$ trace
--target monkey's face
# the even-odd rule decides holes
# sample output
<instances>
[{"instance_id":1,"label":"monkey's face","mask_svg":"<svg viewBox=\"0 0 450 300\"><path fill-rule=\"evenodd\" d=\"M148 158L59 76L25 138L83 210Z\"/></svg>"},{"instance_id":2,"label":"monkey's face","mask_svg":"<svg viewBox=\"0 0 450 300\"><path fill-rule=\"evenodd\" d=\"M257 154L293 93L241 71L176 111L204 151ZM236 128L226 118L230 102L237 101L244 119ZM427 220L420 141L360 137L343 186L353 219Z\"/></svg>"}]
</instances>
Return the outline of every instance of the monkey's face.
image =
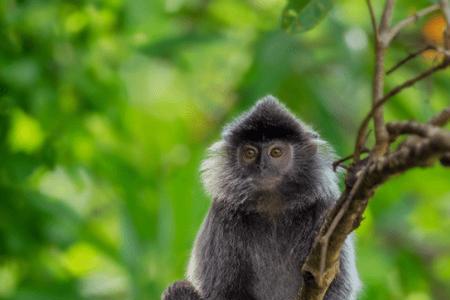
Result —
<instances>
[{"instance_id":1,"label":"monkey's face","mask_svg":"<svg viewBox=\"0 0 450 300\"><path fill-rule=\"evenodd\" d=\"M273 190L277 188L282 181L284 176L290 172L293 166L293 160L294 148L291 143L279 140L275 140L268 142L250 142L241 144L237 149L237 160L244 176L251 178L251 181L257 190Z\"/></svg>"},{"instance_id":2,"label":"monkey's face","mask_svg":"<svg viewBox=\"0 0 450 300\"><path fill-rule=\"evenodd\" d=\"M250 206L261 202L270 203L275 202L294 207L299 206L307 208L316 198L334 196L338 191L336 183L336 178L331 168L331 159L332 155L328 155L326 145L313 130L300 121L273 97L268 97L256 104L253 108L226 127L223 133L223 139L212 146L209 150L208 157L202 164L202 178L206 189L216 201L227 201L231 205L244 206L247 202Z\"/></svg>"}]
</instances>

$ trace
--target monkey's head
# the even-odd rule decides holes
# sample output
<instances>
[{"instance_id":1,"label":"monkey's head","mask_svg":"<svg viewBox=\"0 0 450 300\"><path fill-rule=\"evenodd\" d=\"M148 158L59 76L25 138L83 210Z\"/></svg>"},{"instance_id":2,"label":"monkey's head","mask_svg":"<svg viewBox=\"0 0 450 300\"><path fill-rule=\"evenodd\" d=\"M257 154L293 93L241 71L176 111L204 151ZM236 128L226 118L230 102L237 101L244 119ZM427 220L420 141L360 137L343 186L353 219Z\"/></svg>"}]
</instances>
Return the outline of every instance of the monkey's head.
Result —
<instances>
[{"instance_id":1,"label":"monkey's head","mask_svg":"<svg viewBox=\"0 0 450 300\"><path fill-rule=\"evenodd\" d=\"M262 202L266 204L275 201L285 207L307 207L321 198L336 198L338 191L335 174L332 170L333 153L330 147L309 127L300 121L272 96L267 96L261 100L249 111L245 113L225 128L221 140L210 147L209 156L202 164L202 178L206 189L211 195L215 201L226 201L231 205L244 208L259 208Z\"/></svg>"}]
</instances>

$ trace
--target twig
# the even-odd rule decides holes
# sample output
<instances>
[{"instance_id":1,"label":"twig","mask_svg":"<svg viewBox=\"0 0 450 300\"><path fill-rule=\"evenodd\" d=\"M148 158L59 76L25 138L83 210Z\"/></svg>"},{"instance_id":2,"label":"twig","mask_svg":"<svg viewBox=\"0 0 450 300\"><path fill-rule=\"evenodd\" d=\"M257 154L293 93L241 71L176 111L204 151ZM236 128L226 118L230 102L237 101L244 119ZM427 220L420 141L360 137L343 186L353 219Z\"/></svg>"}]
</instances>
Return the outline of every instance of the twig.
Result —
<instances>
[{"instance_id":1,"label":"twig","mask_svg":"<svg viewBox=\"0 0 450 300\"><path fill-rule=\"evenodd\" d=\"M389 30L389 31L383 38L385 39L385 43L388 44L392 41L401 30L407 26L417 21L418 19L438 10L439 10L440 6L439 4L434 4L417 12L414 14L399 22Z\"/></svg>"},{"instance_id":2,"label":"twig","mask_svg":"<svg viewBox=\"0 0 450 300\"><path fill-rule=\"evenodd\" d=\"M430 45L425 46L425 47L414 52L409 54L408 56L401 60L387 71L386 74L387 75L391 74L392 73L403 65L415 58L423 53L428 50L436 49L436 47L431 45Z\"/></svg>"},{"instance_id":3,"label":"twig","mask_svg":"<svg viewBox=\"0 0 450 300\"><path fill-rule=\"evenodd\" d=\"M333 162L332 167L333 165L333 169L336 173L337 168L339 167L343 167L342 164L343 163L353 158L354 156L353 152L352 154L351 154ZM362 151L361 149L361 154L370 152L370 151L367 147L363 147Z\"/></svg>"},{"instance_id":4,"label":"twig","mask_svg":"<svg viewBox=\"0 0 450 300\"><path fill-rule=\"evenodd\" d=\"M377 24L375 15L372 3L371 4L371 0L366 0L366 1L369 11L371 23L374 34L377 36L378 34Z\"/></svg>"},{"instance_id":5,"label":"twig","mask_svg":"<svg viewBox=\"0 0 450 300\"><path fill-rule=\"evenodd\" d=\"M447 58L441 63L433 67L413 78L406 81L402 84L394 88L381 99L380 100L378 105L381 105L385 103L390 98L394 96L400 92L404 89L412 86L419 81L424 79L424 78L428 77L438 71L442 70L446 68L450 65L450 59Z\"/></svg>"},{"instance_id":6,"label":"twig","mask_svg":"<svg viewBox=\"0 0 450 300\"><path fill-rule=\"evenodd\" d=\"M374 153L377 155L383 155L387 149L388 135L384 125L384 118L383 107L377 104L380 100L384 92L384 65L386 46L382 38L385 33L389 30L389 26L392 15L395 0L386 0L380 24L378 29L376 29L375 40L375 69L373 79L372 104L374 111L373 115L375 136L376 143L374 149ZM360 149L364 145L358 144L354 152L358 152L358 158L359 156Z\"/></svg>"},{"instance_id":7,"label":"twig","mask_svg":"<svg viewBox=\"0 0 450 300\"><path fill-rule=\"evenodd\" d=\"M394 7L395 3L395 0L386 0L381 19L380 26L380 33L382 34L386 34L384 33L388 32L390 24L392 17Z\"/></svg>"},{"instance_id":8,"label":"twig","mask_svg":"<svg viewBox=\"0 0 450 300\"><path fill-rule=\"evenodd\" d=\"M374 115L374 111L380 106L386 102L392 97L399 93L404 89L409 87L413 85L417 82L431 75L436 72L444 69L450 65L450 59L447 58L440 64L433 67L413 78L406 81L402 84L393 89L388 93L381 99L376 104L369 112L363 120L359 129L358 132L356 145L360 145L363 140L368 125L371 119ZM355 147L355 153L359 158L360 151L357 152ZM359 159L355 156L354 159L356 161Z\"/></svg>"},{"instance_id":9,"label":"twig","mask_svg":"<svg viewBox=\"0 0 450 300\"><path fill-rule=\"evenodd\" d=\"M358 162L363 143L362 136L364 135L370 119L373 117L374 121L376 144L373 151L375 155L381 155L387 150L389 138L384 125L383 109L382 105L388 98L393 96L404 88L413 84L417 81L406 82L408 85L396 91L394 88L392 95L385 95L383 98L384 80L384 71L383 73L385 51L393 37L403 28L414 20L417 16L421 17L432 12L439 7L431 6L400 22L393 29L389 29L389 24L395 2L394 0L386 0L380 25L375 31L375 69L373 83L372 110L367 120L364 120L362 124L362 131L359 131L355 146L354 161ZM377 23L374 20L374 11L370 0L367 0L372 22L372 26ZM441 8L444 1L448 6L448 0L441 0ZM447 54L444 61L448 61L448 56ZM420 81L422 78L418 78Z\"/></svg>"}]
</instances>

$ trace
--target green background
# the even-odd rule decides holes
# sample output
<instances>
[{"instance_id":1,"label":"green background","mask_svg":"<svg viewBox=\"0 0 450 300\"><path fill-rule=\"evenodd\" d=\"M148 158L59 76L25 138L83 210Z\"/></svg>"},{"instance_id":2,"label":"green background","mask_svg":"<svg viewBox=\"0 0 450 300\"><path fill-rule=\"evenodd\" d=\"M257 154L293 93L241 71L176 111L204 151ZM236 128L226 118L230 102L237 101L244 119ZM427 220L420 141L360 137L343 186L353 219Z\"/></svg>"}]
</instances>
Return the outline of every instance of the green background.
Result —
<instances>
[{"instance_id":1,"label":"green background","mask_svg":"<svg viewBox=\"0 0 450 300\"><path fill-rule=\"evenodd\" d=\"M339 156L351 153L358 125L369 108L373 59L370 24L364 1L340 1L319 26L306 33L289 35L279 30L285 0L171 0L37 1L1 0L0 5L0 299L159 299L161 291L172 281L183 278L193 239L210 203L199 182L198 169L207 146L219 138L222 126L267 93L277 96L335 147ZM450 178L448 170L438 166L426 170L415 170L393 179L379 190L371 202L357 236L358 265L364 285L361 299L450 299ZM393 99L386 111L387 120L412 119L424 121L450 103L450 70L424 81ZM399 37L388 52L387 67L421 45L420 22ZM386 85L390 88L435 63L421 57L388 77ZM404 1L398 3L394 21L428 5L426 1ZM374 1L379 14L381 1Z\"/></svg>"}]
</instances>

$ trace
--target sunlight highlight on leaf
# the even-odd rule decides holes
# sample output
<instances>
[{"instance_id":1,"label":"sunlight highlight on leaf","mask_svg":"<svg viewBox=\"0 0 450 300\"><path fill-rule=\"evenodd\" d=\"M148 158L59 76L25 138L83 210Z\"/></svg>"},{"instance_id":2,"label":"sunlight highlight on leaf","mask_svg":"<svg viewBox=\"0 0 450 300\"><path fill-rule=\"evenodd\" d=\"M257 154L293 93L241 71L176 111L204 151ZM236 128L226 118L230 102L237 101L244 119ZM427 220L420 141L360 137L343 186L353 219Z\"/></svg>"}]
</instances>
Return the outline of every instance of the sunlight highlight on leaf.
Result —
<instances>
[{"instance_id":1,"label":"sunlight highlight on leaf","mask_svg":"<svg viewBox=\"0 0 450 300\"><path fill-rule=\"evenodd\" d=\"M92 246L86 243L78 243L69 248L69 250L63 255L63 261L66 268L74 275L80 277L98 268L100 263L99 254Z\"/></svg>"},{"instance_id":2,"label":"sunlight highlight on leaf","mask_svg":"<svg viewBox=\"0 0 450 300\"><path fill-rule=\"evenodd\" d=\"M12 122L8 140L11 147L13 151L21 152L30 153L37 151L42 146L44 139L44 133L38 121L32 117L17 109L12 115Z\"/></svg>"}]
</instances>

